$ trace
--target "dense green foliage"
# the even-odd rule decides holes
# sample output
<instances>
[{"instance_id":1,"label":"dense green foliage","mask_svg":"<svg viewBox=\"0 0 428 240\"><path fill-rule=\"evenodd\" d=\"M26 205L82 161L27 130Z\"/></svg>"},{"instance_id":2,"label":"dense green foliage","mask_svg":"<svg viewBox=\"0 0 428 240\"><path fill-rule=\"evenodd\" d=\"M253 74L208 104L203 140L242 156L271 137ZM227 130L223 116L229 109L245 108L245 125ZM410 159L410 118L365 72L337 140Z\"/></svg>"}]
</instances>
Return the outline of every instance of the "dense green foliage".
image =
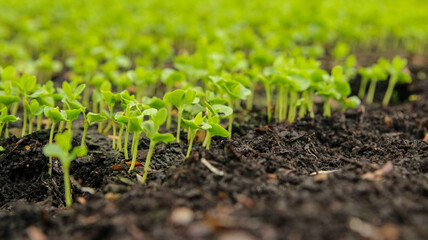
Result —
<instances>
[{"instance_id":1,"label":"dense green foliage","mask_svg":"<svg viewBox=\"0 0 428 240\"><path fill-rule=\"evenodd\" d=\"M393 97L394 86L398 83L408 83L412 80L407 70L407 60L398 56L390 60L381 57L371 67L357 61L356 53L375 50L379 55L408 53L426 55L428 38L428 4L421 0L400 1L396 0L377 1L373 0L349 1L334 0L318 1L243 1L239 0L179 1L141 1L83 0L0 1L0 105L1 111L0 132L8 137L8 122L22 123L21 135L31 134L35 123L37 130L50 129L49 149L53 149L53 142L56 126L61 133L66 127L67 135L57 135L58 139L73 136L73 121L83 120L82 150L84 148L87 131L91 124L97 123L99 132L111 136L113 149L123 151L126 161L130 158L128 152L128 138L133 133L130 149L132 157L130 172L134 169L137 158L138 141L143 133L150 141L142 182L146 181L148 167L155 145L160 142L180 142L182 132L187 132L188 148L186 157L190 156L194 140L198 131L206 131L202 145L208 149L214 136L232 138L234 120L237 112L246 113L264 107L268 122L275 120L291 123L301 117L315 117L317 104L322 105L324 116L332 117L332 102L338 102L343 110L357 107L366 96L366 103L373 103L377 81L390 80L382 105L388 105ZM52 156L66 159L71 146L66 145L62 153L46 152L49 157L49 173L52 174ZM351 96L350 82L362 77L358 96ZM330 70L321 67L324 58L329 56L335 65ZM162 131L170 131L175 120L176 136Z\"/></svg>"}]
</instances>

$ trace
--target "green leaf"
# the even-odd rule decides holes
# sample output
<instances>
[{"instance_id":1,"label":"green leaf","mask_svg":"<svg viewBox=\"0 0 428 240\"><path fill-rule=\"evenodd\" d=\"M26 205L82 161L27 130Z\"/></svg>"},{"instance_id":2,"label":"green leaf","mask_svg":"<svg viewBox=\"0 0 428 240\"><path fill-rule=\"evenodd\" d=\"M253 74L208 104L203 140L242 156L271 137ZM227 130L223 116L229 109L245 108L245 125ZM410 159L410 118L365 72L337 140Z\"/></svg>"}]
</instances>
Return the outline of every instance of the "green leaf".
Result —
<instances>
[{"instance_id":1,"label":"green leaf","mask_svg":"<svg viewBox=\"0 0 428 240\"><path fill-rule=\"evenodd\" d=\"M1 77L2 81L10 81L15 79L16 77L16 71L14 67L12 66L7 66L7 67L3 69L1 73Z\"/></svg>"},{"instance_id":2,"label":"green leaf","mask_svg":"<svg viewBox=\"0 0 428 240\"><path fill-rule=\"evenodd\" d=\"M157 128L163 124L166 120L167 116L167 109L165 108L163 108L159 110L154 114L150 114L151 121L152 119L155 125L155 128Z\"/></svg>"},{"instance_id":3,"label":"green leaf","mask_svg":"<svg viewBox=\"0 0 428 240\"><path fill-rule=\"evenodd\" d=\"M228 131L218 124L216 123L208 123L212 126L208 130L212 136L216 136L227 137L231 134Z\"/></svg>"},{"instance_id":4,"label":"green leaf","mask_svg":"<svg viewBox=\"0 0 428 240\"><path fill-rule=\"evenodd\" d=\"M155 135L157 133L155 129L155 125L153 121L151 120L147 120L149 121L144 121L141 125L143 132L145 132L148 138L152 139Z\"/></svg>"},{"instance_id":5,"label":"green leaf","mask_svg":"<svg viewBox=\"0 0 428 240\"><path fill-rule=\"evenodd\" d=\"M134 117L130 118L130 127L129 131L132 133L139 133L143 131L144 130L142 126L142 117Z\"/></svg>"},{"instance_id":6,"label":"green leaf","mask_svg":"<svg viewBox=\"0 0 428 240\"><path fill-rule=\"evenodd\" d=\"M67 130L62 133L59 133L55 135L55 141L58 146L60 146L63 151L68 153L72 146L71 143L72 138L72 134L70 130Z\"/></svg>"},{"instance_id":7,"label":"green leaf","mask_svg":"<svg viewBox=\"0 0 428 240\"><path fill-rule=\"evenodd\" d=\"M56 157L60 158L60 159L65 157L65 155L62 148L57 144L48 144L43 148L43 152L45 156L52 157Z\"/></svg>"},{"instance_id":8,"label":"green leaf","mask_svg":"<svg viewBox=\"0 0 428 240\"><path fill-rule=\"evenodd\" d=\"M64 110L64 111L66 114L66 120L68 121L72 121L76 120L79 116L81 112L81 110L79 109L75 109L71 110Z\"/></svg>"},{"instance_id":9,"label":"green leaf","mask_svg":"<svg viewBox=\"0 0 428 240\"><path fill-rule=\"evenodd\" d=\"M169 92L164 95L163 101L168 104L171 104L178 108L183 104L183 99L186 92L185 91L181 89L178 89L172 92Z\"/></svg>"},{"instance_id":10,"label":"green leaf","mask_svg":"<svg viewBox=\"0 0 428 240\"><path fill-rule=\"evenodd\" d=\"M152 139L151 140L155 142L159 142L161 141L165 143L169 143L174 141L175 139L175 138L172 134L168 133L166 134L156 133Z\"/></svg>"},{"instance_id":11,"label":"green leaf","mask_svg":"<svg viewBox=\"0 0 428 240\"><path fill-rule=\"evenodd\" d=\"M223 119L233 114L233 109L231 107L224 105L218 104L214 104L213 106L212 104L212 109Z\"/></svg>"},{"instance_id":12,"label":"green leaf","mask_svg":"<svg viewBox=\"0 0 428 240\"><path fill-rule=\"evenodd\" d=\"M81 157L85 156L87 153L87 148L85 147L77 146L79 147L75 147L72 152L72 154L77 155L75 156Z\"/></svg>"},{"instance_id":13,"label":"green leaf","mask_svg":"<svg viewBox=\"0 0 428 240\"><path fill-rule=\"evenodd\" d=\"M20 100L20 98L16 96L10 96L4 95L0 95L0 103L6 106L10 106L12 104L16 102L19 102Z\"/></svg>"},{"instance_id":14,"label":"green leaf","mask_svg":"<svg viewBox=\"0 0 428 240\"><path fill-rule=\"evenodd\" d=\"M151 98L145 97L143 99L144 108L151 108L158 109L158 110L166 106L165 102L164 101L160 99L155 96Z\"/></svg>"},{"instance_id":15,"label":"green leaf","mask_svg":"<svg viewBox=\"0 0 428 240\"><path fill-rule=\"evenodd\" d=\"M95 113L90 112L90 113L87 114L87 119L89 124L93 123L94 122L101 122L107 119L107 117L106 116L101 114Z\"/></svg>"},{"instance_id":16,"label":"green leaf","mask_svg":"<svg viewBox=\"0 0 428 240\"><path fill-rule=\"evenodd\" d=\"M64 121L66 120L65 118L60 112L58 107L54 108L47 106L44 109L44 113L47 118L51 119L56 122Z\"/></svg>"}]
</instances>

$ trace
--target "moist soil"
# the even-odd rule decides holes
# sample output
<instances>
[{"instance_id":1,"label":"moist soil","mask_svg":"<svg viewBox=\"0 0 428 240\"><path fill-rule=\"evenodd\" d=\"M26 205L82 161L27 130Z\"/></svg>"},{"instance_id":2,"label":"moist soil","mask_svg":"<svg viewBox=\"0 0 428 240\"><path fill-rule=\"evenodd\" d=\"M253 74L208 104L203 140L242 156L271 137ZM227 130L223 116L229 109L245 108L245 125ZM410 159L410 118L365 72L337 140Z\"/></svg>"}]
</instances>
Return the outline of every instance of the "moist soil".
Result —
<instances>
[{"instance_id":1,"label":"moist soil","mask_svg":"<svg viewBox=\"0 0 428 240\"><path fill-rule=\"evenodd\" d=\"M53 176L48 175L47 159L41 150L48 141L49 133L42 130L22 138L13 136L0 141L5 150L0 154L0 239L216 239L227 240L262 239L266 240L283 239L428 239L428 144L423 140L428 130L428 80L424 79L399 89L400 99L415 95L414 101L406 101L384 108L377 106L363 106L345 113L337 113L331 118L322 118L320 110L315 119L304 118L292 123L266 124L262 109L237 117L232 140L214 138L210 150L206 150L196 143L189 158L185 159L187 143L158 144L150 165L147 185L140 184L137 177L143 173L143 166L149 145L148 138L141 138L137 160L142 163L133 173L128 173L129 166L122 153L111 149L111 139L98 133L95 125L89 130L87 140L89 154L74 161L71 168L73 204L71 208L64 208L63 178L60 162L54 161ZM79 144L82 129L75 129L74 146ZM380 83L379 93L382 97L385 86Z\"/></svg>"}]
</instances>

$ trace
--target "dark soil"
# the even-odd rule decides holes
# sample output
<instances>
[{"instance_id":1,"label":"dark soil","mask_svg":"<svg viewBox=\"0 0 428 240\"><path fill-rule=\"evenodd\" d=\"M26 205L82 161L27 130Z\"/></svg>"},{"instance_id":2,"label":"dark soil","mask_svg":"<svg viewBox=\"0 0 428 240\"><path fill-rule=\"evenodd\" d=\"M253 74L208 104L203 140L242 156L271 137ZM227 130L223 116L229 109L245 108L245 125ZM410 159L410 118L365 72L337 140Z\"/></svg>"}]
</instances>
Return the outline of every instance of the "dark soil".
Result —
<instances>
[{"instance_id":1,"label":"dark soil","mask_svg":"<svg viewBox=\"0 0 428 240\"><path fill-rule=\"evenodd\" d=\"M415 82L400 93L408 96L414 94L420 96L416 101L399 103L385 109L378 107L361 107L343 114L337 113L331 118L302 119L292 124L280 123L265 126L264 117L256 112L246 123L236 126L232 141L218 138L213 139L212 149L206 151L197 143L190 158L184 160L187 144L159 144L152 159L147 185L138 184L136 174L142 175L143 167L139 165L131 175L122 153L111 150L111 140L97 133L95 127L88 132L89 155L73 162L71 171L74 203L71 209L64 208L63 181L61 163L55 162L53 177L48 174L47 159L41 152L48 139L48 132L40 131L23 138L11 137L0 142L5 150L0 156L0 239L131 239L273 239L428 239L428 144L422 140L428 131L428 80ZM137 160L144 163L149 141L141 138ZM79 144L81 130L76 130L75 145Z\"/></svg>"}]
</instances>

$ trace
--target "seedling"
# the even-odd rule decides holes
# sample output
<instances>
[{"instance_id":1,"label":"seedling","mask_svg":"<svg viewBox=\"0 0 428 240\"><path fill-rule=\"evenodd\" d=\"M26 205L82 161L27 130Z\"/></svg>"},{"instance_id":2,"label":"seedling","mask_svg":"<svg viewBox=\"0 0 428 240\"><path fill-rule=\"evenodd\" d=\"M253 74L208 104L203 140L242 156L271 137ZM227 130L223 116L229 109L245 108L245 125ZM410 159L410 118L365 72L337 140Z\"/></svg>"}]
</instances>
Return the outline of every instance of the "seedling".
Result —
<instances>
[{"instance_id":1,"label":"seedling","mask_svg":"<svg viewBox=\"0 0 428 240\"><path fill-rule=\"evenodd\" d=\"M55 108L47 106L44 109L44 113L47 118L51 119L52 123L51 127L49 140L49 144L52 144L54 133L56 123L63 121L65 121L67 118L66 114L64 111L60 111L58 107ZM52 157L49 157L49 174L52 175Z\"/></svg>"},{"instance_id":2,"label":"seedling","mask_svg":"<svg viewBox=\"0 0 428 240\"><path fill-rule=\"evenodd\" d=\"M220 120L229 116L233 114L233 110L230 107L218 104L216 104L212 106L205 102L204 105L207 109L207 114L208 118L206 123L210 126L207 130L207 134L203 143L203 146L207 149L211 148L210 147L212 137L217 136L224 137L228 137L230 136L230 132L229 132L220 125Z\"/></svg>"},{"instance_id":3,"label":"seedling","mask_svg":"<svg viewBox=\"0 0 428 240\"><path fill-rule=\"evenodd\" d=\"M4 86L3 87L3 95L0 95L0 104L5 107L6 115L8 114L8 111L11 105L18 103L20 100L21 99L17 96L13 96L9 94L11 94L11 86L10 82L3 82ZM8 128L6 127L5 132L5 136L6 138L10 135L9 134ZM6 123L6 126L9 124L7 123ZM1 136L1 131L0 134Z\"/></svg>"},{"instance_id":4,"label":"seedling","mask_svg":"<svg viewBox=\"0 0 428 240\"><path fill-rule=\"evenodd\" d=\"M185 105L189 105L193 103L194 103L196 95L195 91L191 89L186 90L186 91L179 89L176 90L165 94L163 100L166 104L170 104L175 106L178 110L177 131L177 133L176 140L178 144L180 141L180 134L181 120ZM169 112L168 115L171 115L171 112Z\"/></svg>"},{"instance_id":5,"label":"seedling","mask_svg":"<svg viewBox=\"0 0 428 240\"><path fill-rule=\"evenodd\" d=\"M28 105L28 99L30 94L35 90L36 86L36 78L27 74L25 74L20 78L15 80L12 84L14 87L18 89L19 93L22 97L22 101L27 103ZM27 108L24 107L23 125L22 130L22 136L26 136L27 122Z\"/></svg>"},{"instance_id":6,"label":"seedling","mask_svg":"<svg viewBox=\"0 0 428 240\"><path fill-rule=\"evenodd\" d=\"M62 165L64 177L65 197L66 206L70 207L72 203L71 191L70 180L70 167L71 163L76 157L80 157L85 156L87 152L86 148L81 146L73 148L70 154L72 146L71 142L72 142L72 132L68 130L63 133L55 135L55 144L50 143L44 147L43 151L45 155L51 159L53 157L57 157L60 161Z\"/></svg>"},{"instance_id":7,"label":"seedling","mask_svg":"<svg viewBox=\"0 0 428 240\"><path fill-rule=\"evenodd\" d=\"M409 74L404 71L405 67L407 64L407 59L401 58L397 56L393 59L391 64L388 63L386 66L383 66L385 70L389 73L390 77L387 90L384 97L382 102L383 106L387 106L389 104L394 88L397 83L410 83L412 79L411 78Z\"/></svg>"},{"instance_id":8,"label":"seedling","mask_svg":"<svg viewBox=\"0 0 428 240\"><path fill-rule=\"evenodd\" d=\"M159 127L165 122L167 115L167 111L165 108L158 110L153 109L149 109L149 112L145 112L150 115L150 120L142 122L141 126L146 135L150 140L150 144L144 167L144 174L142 179L142 183L145 183L147 177L148 169L155 145L159 142L169 143L174 141L173 135L169 133L163 134L158 132ZM137 144L134 150L136 156L136 151L138 144L138 140ZM134 165L135 163L134 159L133 161Z\"/></svg>"},{"instance_id":9,"label":"seedling","mask_svg":"<svg viewBox=\"0 0 428 240\"><path fill-rule=\"evenodd\" d=\"M81 147L85 147L85 142L87 130L90 125L95 122L101 122L107 119L108 118L104 115L95 113L91 113L91 112L87 114L86 115L84 111L82 111L84 118L84 128L81 141Z\"/></svg>"},{"instance_id":10,"label":"seedling","mask_svg":"<svg viewBox=\"0 0 428 240\"><path fill-rule=\"evenodd\" d=\"M228 97L228 101L229 107L233 109L235 99L239 99L244 100L251 94L250 90L241 85L239 82L233 80L229 80L222 77L215 77L211 76L210 78L215 84L221 88ZM229 138L230 139L232 135L232 126L234 118L233 114L232 113L229 117L229 125L228 129L229 133L230 133Z\"/></svg>"},{"instance_id":11,"label":"seedling","mask_svg":"<svg viewBox=\"0 0 428 240\"><path fill-rule=\"evenodd\" d=\"M207 130L212 127L211 126L210 124L204 123L204 121L206 117L202 117L202 112L199 112L193 120L189 120L183 119L182 120L184 124L189 130L189 144L186 156L187 159L190 155L191 151L194 140L195 137L199 129L200 130Z\"/></svg>"},{"instance_id":12,"label":"seedling","mask_svg":"<svg viewBox=\"0 0 428 240\"><path fill-rule=\"evenodd\" d=\"M33 131L32 130L34 117L36 116L40 116L43 114L44 106L41 106L37 100L33 99L33 101L32 99L29 105L28 102L24 101L24 107L27 109L29 117L29 128L28 132L30 135Z\"/></svg>"},{"instance_id":13,"label":"seedling","mask_svg":"<svg viewBox=\"0 0 428 240\"><path fill-rule=\"evenodd\" d=\"M367 92L366 102L369 104L373 103L374 96L377 82L379 81L386 80L387 76L387 75L385 71L379 64L376 64L372 66L372 70L370 78L370 84L368 94Z\"/></svg>"},{"instance_id":14,"label":"seedling","mask_svg":"<svg viewBox=\"0 0 428 240\"><path fill-rule=\"evenodd\" d=\"M19 118L13 115L7 115L7 107L3 107L1 110L0 121L0 137L2 133L2 131L5 125L9 122L14 122L18 120L19 120Z\"/></svg>"},{"instance_id":15,"label":"seedling","mask_svg":"<svg viewBox=\"0 0 428 240\"><path fill-rule=\"evenodd\" d=\"M108 112L106 113L105 114L109 120L110 127L111 125L113 129L113 137L112 148L115 149L116 147L116 127L115 118L114 107L119 97L118 94L115 94L110 91L102 91L103 101L107 104L108 108Z\"/></svg>"}]
</instances>

